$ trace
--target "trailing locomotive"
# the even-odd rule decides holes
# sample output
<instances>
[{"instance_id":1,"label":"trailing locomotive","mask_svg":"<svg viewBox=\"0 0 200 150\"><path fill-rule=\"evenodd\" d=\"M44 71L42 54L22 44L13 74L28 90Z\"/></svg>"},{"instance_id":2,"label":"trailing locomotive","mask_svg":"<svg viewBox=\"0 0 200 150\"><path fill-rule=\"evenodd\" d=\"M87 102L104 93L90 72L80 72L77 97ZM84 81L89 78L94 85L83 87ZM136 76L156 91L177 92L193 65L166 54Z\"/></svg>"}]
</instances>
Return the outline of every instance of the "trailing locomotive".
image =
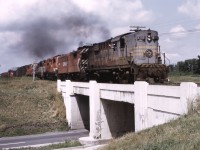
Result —
<instances>
[{"instance_id":1,"label":"trailing locomotive","mask_svg":"<svg viewBox=\"0 0 200 150\"><path fill-rule=\"evenodd\" d=\"M53 80L57 79L57 72L58 64L58 60L60 56L61 55L58 55L51 58L46 59L48 60L43 60L38 63L35 67L35 73L38 78L42 79L46 79Z\"/></svg>"},{"instance_id":2,"label":"trailing locomotive","mask_svg":"<svg viewBox=\"0 0 200 150\"><path fill-rule=\"evenodd\" d=\"M95 80L98 82L128 83L132 83L137 80L152 82L163 82L167 81L168 71L168 67L164 64L162 64L161 55L160 49L158 41L159 39L158 32L149 29L147 30L142 30L138 28L132 32L123 34L99 43L95 43L91 45L87 45L80 47L75 51L65 54L55 56L48 59L40 61L36 66L34 71L37 77L44 79L58 79L65 80L67 79L75 81L84 81ZM29 75L33 74L33 68L31 71L31 64L26 66L20 67L16 71L18 75Z\"/></svg>"}]
</instances>

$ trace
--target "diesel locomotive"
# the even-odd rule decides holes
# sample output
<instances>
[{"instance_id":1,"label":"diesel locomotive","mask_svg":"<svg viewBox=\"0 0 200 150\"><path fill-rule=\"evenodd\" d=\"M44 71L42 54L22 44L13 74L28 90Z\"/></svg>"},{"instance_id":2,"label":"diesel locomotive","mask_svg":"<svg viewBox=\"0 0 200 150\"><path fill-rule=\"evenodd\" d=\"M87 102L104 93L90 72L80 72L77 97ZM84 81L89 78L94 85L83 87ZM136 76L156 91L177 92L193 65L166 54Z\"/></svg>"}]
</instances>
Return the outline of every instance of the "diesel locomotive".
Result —
<instances>
[{"instance_id":1,"label":"diesel locomotive","mask_svg":"<svg viewBox=\"0 0 200 150\"><path fill-rule=\"evenodd\" d=\"M58 76L62 79L79 80L81 81L96 80L99 82L105 82L128 83L132 83L137 80L152 82L163 82L167 81L168 67L164 64L162 64L161 54L159 44L158 42L159 38L157 31L136 29L135 32L131 32L120 35L100 43L96 43L78 48L78 50L62 56L60 58L60 62L58 59Z\"/></svg>"}]
</instances>

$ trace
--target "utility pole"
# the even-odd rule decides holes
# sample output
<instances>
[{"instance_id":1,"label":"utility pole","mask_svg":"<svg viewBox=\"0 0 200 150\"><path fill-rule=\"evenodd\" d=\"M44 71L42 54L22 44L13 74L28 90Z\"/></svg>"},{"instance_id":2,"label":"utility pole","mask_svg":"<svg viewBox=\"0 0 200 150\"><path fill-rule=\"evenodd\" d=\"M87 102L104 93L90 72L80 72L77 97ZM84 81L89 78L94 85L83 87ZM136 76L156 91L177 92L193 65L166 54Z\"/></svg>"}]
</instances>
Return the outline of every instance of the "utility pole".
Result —
<instances>
[{"instance_id":1,"label":"utility pole","mask_svg":"<svg viewBox=\"0 0 200 150\"><path fill-rule=\"evenodd\" d=\"M35 72L36 64L34 62L32 67L33 71L33 81L35 81Z\"/></svg>"}]
</instances>

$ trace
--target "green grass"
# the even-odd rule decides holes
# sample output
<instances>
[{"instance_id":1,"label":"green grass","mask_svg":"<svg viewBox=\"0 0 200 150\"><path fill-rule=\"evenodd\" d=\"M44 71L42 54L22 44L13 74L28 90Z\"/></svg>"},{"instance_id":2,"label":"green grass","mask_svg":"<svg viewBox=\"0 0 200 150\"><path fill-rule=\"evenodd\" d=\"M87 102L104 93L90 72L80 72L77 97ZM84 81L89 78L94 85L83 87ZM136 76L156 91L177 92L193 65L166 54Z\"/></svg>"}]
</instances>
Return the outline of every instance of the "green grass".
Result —
<instances>
[{"instance_id":1,"label":"green grass","mask_svg":"<svg viewBox=\"0 0 200 150\"><path fill-rule=\"evenodd\" d=\"M179 119L166 124L151 128L147 130L137 133L130 133L126 135L125 135L121 138L112 141L109 145L104 148L104 150L122 150L120 149L127 150L179 150L196 150L200 148L200 115L197 113L187 116L185 116Z\"/></svg>"},{"instance_id":2,"label":"green grass","mask_svg":"<svg viewBox=\"0 0 200 150\"><path fill-rule=\"evenodd\" d=\"M63 100L60 94L56 92L56 82L54 81L35 80L33 83L32 78L25 77L20 78L0 78L0 137L9 136L24 135L40 133L55 131L68 130L67 123L65 117L65 109L64 105Z\"/></svg>"},{"instance_id":3,"label":"green grass","mask_svg":"<svg viewBox=\"0 0 200 150\"><path fill-rule=\"evenodd\" d=\"M169 74L169 76L170 82L175 83L187 82L191 82L200 83L200 75L186 74L180 73L172 74L173 73Z\"/></svg>"}]
</instances>

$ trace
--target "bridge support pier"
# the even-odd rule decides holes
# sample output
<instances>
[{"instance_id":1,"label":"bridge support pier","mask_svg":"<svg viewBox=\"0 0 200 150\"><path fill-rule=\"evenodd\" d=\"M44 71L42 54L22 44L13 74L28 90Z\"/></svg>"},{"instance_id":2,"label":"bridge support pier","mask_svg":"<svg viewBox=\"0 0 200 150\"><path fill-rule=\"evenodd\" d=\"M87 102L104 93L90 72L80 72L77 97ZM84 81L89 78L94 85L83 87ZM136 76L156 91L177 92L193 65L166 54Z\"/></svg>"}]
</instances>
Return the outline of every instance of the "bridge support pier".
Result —
<instances>
[{"instance_id":1,"label":"bridge support pier","mask_svg":"<svg viewBox=\"0 0 200 150\"><path fill-rule=\"evenodd\" d=\"M83 137L78 140L84 145L93 145L105 143L107 141L111 139L111 136L110 138L106 138L102 139L102 134L106 134L102 132L106 130L102 130L102 123L107 120L102 120L103 116L105 116L105 113L100 112L102 111L101 106L102 106L102 102L100 98L100 94L99 85L96 81L90 81L89 84L89 96L90 114L90 130L89 137Z\"/></svg>"},{"instance_id":2,"label":"bridge support pier","mask_svg":"<svg viewBox=\"0 0 200 150\"><path fill-rule=\"evenodd\" d=\"M81 114L81 110L79 104L78 105L79 101L79 96L74 94L73 91L72 82L70 80L66 80L66 86L67 88L66 93L64 100L64 101L66 108L66 118L68 122L69 127L72 129L84 129L85 127L83 120L83 118Z\"/></svg>"},{"instance_id":3,"label":"bridge support pier","mask_svg":"<svg viewBox=\"0 0 200 150\"><path fill-rule=\"evenodd\" d=\"M148 126L148 115L147 117L148 113L147 96L147 89L149 84L146 82L142 81L138 81L134 83L134 84L136 88L135 89L135 132L136 132L146 129Z\"/></svg>"},{"instance_id":4,"label":"bridge support pier","mask_svg":"<svg viewBox=\"0 0 200 150\"><path fill-rule=\"evenodd\" d=\"M91 111L90 116L90 134L89 136L95 139L97 139L101 138L101 122L102 124L101 115L101 106L99 87L96 81L90 81L89 86L89 97L90 113Z\"/></svg>"}]
</instances>

